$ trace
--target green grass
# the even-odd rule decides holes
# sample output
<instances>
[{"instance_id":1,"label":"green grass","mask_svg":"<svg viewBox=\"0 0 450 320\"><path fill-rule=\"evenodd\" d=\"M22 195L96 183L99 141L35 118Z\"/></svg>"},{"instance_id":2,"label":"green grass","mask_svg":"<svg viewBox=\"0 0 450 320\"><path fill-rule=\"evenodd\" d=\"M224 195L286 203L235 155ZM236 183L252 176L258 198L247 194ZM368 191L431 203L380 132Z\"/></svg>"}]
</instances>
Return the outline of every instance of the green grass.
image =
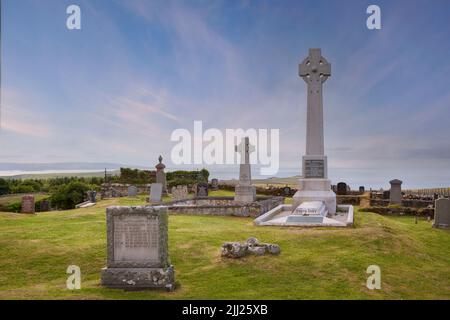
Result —
<instances>
[{"instance_id":1,"label":"green grass","mask_svg":"<svg viewBox=\"0 0 450 320\"><path fill-rule=\"evenodd\" d=\"M176 271L177 288L175 292L156 291L128 292L103 288L99 285L101 268L105 266L106 260L105 207L112 205L139 205L144 203L143 197L136 199L125 198L100 201L95 207L61 212L43 213L36 216L0 213L0 299L252 299L450 299L450 231L432 229L430 223L421 219L416 226L412 217L385 217L371 213L355 213L355 228L344 229L318 228L309 229L272 227L254 227L251 218L199 216L169 216L170 256ZM278 256L249 257L239 260L228 260L220 257L220 245L226 241L244 241L252 235L262 241L279 244L283 252ZM82 290L72 291L65 289L66 269L70 265L79 265L82 273ZM374 291L366 289L366 268L373 264L380 265L382 273L382 289ZM212 195L224 195L230 193L218 192Z\"/></svg>"}]
</instances>

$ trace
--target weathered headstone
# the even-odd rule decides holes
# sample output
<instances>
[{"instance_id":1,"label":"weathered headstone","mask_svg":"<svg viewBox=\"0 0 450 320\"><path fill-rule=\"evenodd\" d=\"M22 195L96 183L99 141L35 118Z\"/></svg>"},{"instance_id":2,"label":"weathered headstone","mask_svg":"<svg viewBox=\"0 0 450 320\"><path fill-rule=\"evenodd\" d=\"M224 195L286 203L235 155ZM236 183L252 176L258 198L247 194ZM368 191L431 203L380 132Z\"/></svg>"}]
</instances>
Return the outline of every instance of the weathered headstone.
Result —
<instances>
[{"instance_id":1,"label":"weathered headstone","mask_svg":"<svg viewBox=\"0 0 450 320\"><path fill-rule=\"evenodd\" d=\"M215 178L211 180L211 190L215 191L219 190L219 180Z\"/></svg>"},{"instance_id":2,"label":"weathered headstone","mask_svg":"<svg viewBox=\"0 0 450 320\"><path fill-rule=\"evenodd\" d=\"M288 197L292 196L291 195L292 189L289 187L287 186L283 188L283 196Z\"/></svg>"},{"instance_id":3,"label":"weathered headstone","mask_svg":"<svg viewBox=\"0 0 450 320\"><path fill-rule=\"evenodd\" d=\"M402 194L401 189L402 181L397 179L395 179L390 181L391 186L390 193L390 204L401 204L402 202Z\"/></svg>"},{"instance_id":4,"label":"weathered headstone","mask_svg":"<svg viewBox=\"0 0 450 320\"><path fill-rule=\"evenodd\" d=\"M96 203L96 198L97 192L94 190L91 190L87 191L87 198L88 198L87 200L93 203Z\"/></svg>"},{"instance_id":5,"label":"weathered headstone","mask_svg":"<svg viewBox=\"0 0 450 320\"><path fill-rule=\"evenodd\" d=\"M136 197L138 193L138 190L136 186L129 186L127 190L128 196L129 197Z\"/></svg>"},{"instance_id":6,"label":"weathered headstone","mask_svg":"<svg viewBox=\"0 0 450 320\"><path fill-rule=\"evenodd\" d=\"M23 196L21 202L21 213L30 214L34 214L35 212L35 197L32 195L25 195L27 196Z\"/></svg>"},{"instance_id":7,"label":"weathered headstone","mask_svg":"<svg viewBox=\"0 0 450 320\"><path fill-rule=\"evenodd\" d=\"M187 186L186 186L178 185L180 186L172 187L172 197L174 201L178 201L183 200L188 198L188 190Z\"/></svg>"},{"instance_id":8,"label":"weathered headstone","mask_svg":"<svg viewBox=\"0 0 450 320\"><path fill-rule=\"evenodd\" d=\"M388 190L384 191L382 191L382 198L385 200L390 199L390 191Z\"/></svg>"},{"instance_id":9,"label":"weathered headstone","mask_svg":"<svg viewBox=\"0 0 450 320\"><path fill-rule=\"evenodd\" d=\"M343 182L339 182L337 185L337 194L340 195L347 195L347 189L348 191L347 184Z\"/></svg>"},{"instance_id":10,"label":"weathered headstone","mask_svg":"<svg viewBox=\"0 0 450 320\"><path fill-rule=\"evenodd\" d=\"M39 211L42 212L48 212L50 209L50 205L49 201L44 199L40 201L40 206Z\"/></svg>"},{"instance_id":11,"label":"weathered headstone","mask_svg":"<svg viewBox=\"0 0 450 320\"><path fill-rule=\"evenodd\" d=\"M163 187L161 183L152 183L150 189L150 202L153 203L157 203L161 202L162 198L162 189Z\"/></svg>"},{"instance_id":12,"label":"weathered headstone","mask_svg":"<svg viewBox=\"0 0 450 320\"><path fill-rule=\"evenodd\" d=\"M450 228L450 199L442 198L435 200L435 211L434 222L433 226L437 228Z\"/></svg>"},{"instance_id":13,"label":"weathered headstone","mask_svg":"<svg viewBox=\"0 0 450 320\"><path fill-rule=\"evenodd\" d=\"M162 193L165 195L167 195L167 189L166 174L164 171L165 167L166 167L162 162L163 159L161 155L158 157L159 163L155 166L156 170L156 183L160 183L162 186Z\"/></svg>"},{"instance_id":14,"label":"weathered headstone","mask_svg":"<svg viewBox=\"0 0 450 320\"><path fill-rule=\"evenodd\" d=\"M108 287L132 290L154 288L165 288L172 291L175 286L174 268L170 263L168 252L168 215L166 207L142 206L138 207L110 207L106 209L107 229L107 267L101 270L101 284Z\"/></svg>"},{"instance_id":15,"label":"weathered headstone","mask_svg":"<svg viewBox=\"0 0 450 320\"><path fill-rule=\"evenodd\" d=\"M366 192L365 191L365 187L364 186L360 186L359 188L359 192L362 193Z\"/></svg>"},{"instance_id":16,"label":"weathered headstone","mask_svg":"<svg viewBox=\"0 0 450 320\"><path fill-rule=\"evenodd\" d=\"M241 157L241 160L239 176L239 181L235 188L235 194L234 201L242 203L248 203L256 201L256 190L253 185L252 187L251 176L250 153L255 151L255 147L250 144L249 137L245 137L239 146L235 146L235 151L240 153Z\"/></svg>"},{"instance_id":17,"label":"weathered headstone","mask_svg":"<svg viewBox=\"0 0 450 320\"><path fill-rule=\"evenodd\" d=\"M208 184L204 182L201 182L197 184L196 189L196 197L208 197Z\"/></svg>"}]
</instances>

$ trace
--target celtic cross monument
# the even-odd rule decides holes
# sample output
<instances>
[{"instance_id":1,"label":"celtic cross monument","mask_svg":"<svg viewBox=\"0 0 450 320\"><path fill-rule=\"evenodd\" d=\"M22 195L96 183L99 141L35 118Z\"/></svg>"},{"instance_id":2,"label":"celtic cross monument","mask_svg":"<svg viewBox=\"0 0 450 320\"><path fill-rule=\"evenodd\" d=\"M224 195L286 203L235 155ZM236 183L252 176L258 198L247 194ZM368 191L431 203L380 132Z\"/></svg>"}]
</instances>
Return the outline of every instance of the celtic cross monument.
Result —
<instances>
[{"instance_id":1,"label":"celtic cross monument","mask_svg":"<svg viewBox=\"0 0 450 320\"><path fill-rule=\"evenodd\" d=\"M334 214L336 211L336 195L331 189L331 182L328 178L327 165L327 158L324 152L323 102L322 88L324 83L331 75L331 65L321 54L321 49L316 48L309 50L309 54L299 66L299 76L307 83L307 112L306 135L306 152L303 158L303 172L302 177L299 181L299 190L294 196L294 208L307 201L323 201L329 214Z\"/></svg>"}]
</instances>

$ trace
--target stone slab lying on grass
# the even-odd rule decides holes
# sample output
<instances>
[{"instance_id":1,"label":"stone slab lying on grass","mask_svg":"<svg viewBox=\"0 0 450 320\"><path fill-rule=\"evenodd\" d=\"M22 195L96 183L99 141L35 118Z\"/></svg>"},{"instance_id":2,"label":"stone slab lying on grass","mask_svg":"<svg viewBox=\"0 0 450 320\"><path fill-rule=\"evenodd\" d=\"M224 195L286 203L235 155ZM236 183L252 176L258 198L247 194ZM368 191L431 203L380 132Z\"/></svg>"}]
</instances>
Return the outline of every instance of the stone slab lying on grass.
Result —
<instances>
[{"instance_id":1,"label":"stone slab lying on grass","mask_svg":"<svg viewBox=\"0 0 450 320\"><path fill-rule=\"evenodd\" d=\"M251 254L259 256L267 254L279 255L281 251L280 247L276 244L259 243L257 239L252 237L248 239L245 243L233 242L227 242L222 245L222 256L224 257L237 259Z\"/></svg>"}]
</instances>

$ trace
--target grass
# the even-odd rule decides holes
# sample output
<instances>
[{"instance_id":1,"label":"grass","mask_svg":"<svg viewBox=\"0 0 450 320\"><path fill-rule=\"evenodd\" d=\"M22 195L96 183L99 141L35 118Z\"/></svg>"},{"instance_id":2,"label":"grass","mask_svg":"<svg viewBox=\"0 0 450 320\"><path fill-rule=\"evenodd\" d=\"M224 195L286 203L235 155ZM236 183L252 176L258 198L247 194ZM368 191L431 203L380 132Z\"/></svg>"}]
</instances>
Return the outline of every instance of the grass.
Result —
<instances>
[{"instance_id":1,"label":"grass","mask_svg":"<svg viewBox=\"0 0 450 320\"><path fill-rule=\"evenodd\" d=\"M254 227L251 218L199 216L169 216L170 256L176 271L177 288L175 292L155 291L128 292L103 288L99 285L100 271L106 262L105 207L112 205L143 205L143 198L132 199L120 198L100 202L94 207L63 212L42 213L36 216L0 213L0 299L450 299L450 232L431 228L430 223L422 219L415 225L413 217L385 217L371 213L355 213L355 228L344 229L318 228L309 229L272 227ZM262 241L279 244L283 252L278 256L249 257L239 260L227 260L220 257L220 245L226 241L243 241L252 235ZM65 283L67 278L66 269L70 265L79 265L82 273L82 289L77 291L66 290ZM373 264L379 265L382 273L382 289L373 291L366 289L367 267ZM230 195L222 191L212 195Z\"/></svg>"}]
</instances>

